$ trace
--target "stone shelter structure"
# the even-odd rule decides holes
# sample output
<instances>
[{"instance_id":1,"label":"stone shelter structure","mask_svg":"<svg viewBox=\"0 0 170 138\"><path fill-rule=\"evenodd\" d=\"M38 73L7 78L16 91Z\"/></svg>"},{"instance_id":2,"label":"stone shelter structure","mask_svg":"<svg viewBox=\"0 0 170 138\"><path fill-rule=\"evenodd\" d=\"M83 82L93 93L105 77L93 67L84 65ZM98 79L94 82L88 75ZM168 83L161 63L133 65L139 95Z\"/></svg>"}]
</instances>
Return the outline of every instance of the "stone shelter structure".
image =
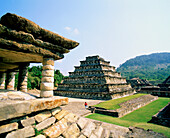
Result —
<instances>
[{"instance_id":1,"label":"stone shelter structure","mask_svg":"<svg viewBox=\"0 0 170 138\"><path fill-rule=\"evenodd\" d=\"M0 89L14 90L15 71L19 71L18 85L17 87L19 91L27 92L27 68L29 65L29 63L43 63L43 67L41 85L41 97L49 97L53 96L54 68L54 61L64 58L64 54L69 52L72 49L78 46L79 44L78 42L65 38L59 35L48 30L42 28L33 22L23 17L19 16L15 14L7 13L1 17L0 22ZM6 81L6 86L4 85Z\"/></svg>"},{"instance_id":2,"label":"stone shelter structure","mask_svg":"<svg viewBox=\"0 0 170 138\"><path fill-rule=\"evenodd\" d=\"M75 71L73 72L69 72L69 76L68 78L64 78L63 83L58 86L57 90L54 91L56 95L68 96L75 97L83 98L96 99L111 99L117 97L121 97L127 95L133 94L136 90L132 89L131 85L126 82L126 78L121 77L121 74L115 71L115 67L111 66L109 61L106 61L102 58L97 55L98 56L90 56L86 57L86 60L82 61L80 61L80 66L75 66Z\"/></svg>"}]
</instances>

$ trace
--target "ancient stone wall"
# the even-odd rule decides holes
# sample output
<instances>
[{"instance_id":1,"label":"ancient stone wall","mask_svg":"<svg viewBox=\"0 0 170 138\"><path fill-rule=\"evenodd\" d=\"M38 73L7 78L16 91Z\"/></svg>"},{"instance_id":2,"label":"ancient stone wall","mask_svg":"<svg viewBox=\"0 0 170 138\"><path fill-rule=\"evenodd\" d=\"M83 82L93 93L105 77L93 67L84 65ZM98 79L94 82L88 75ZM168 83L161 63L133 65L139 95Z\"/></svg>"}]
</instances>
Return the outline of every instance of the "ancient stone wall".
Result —
<instances>
[{"instance_id":1,"label":"ancient stone wall","mask_svg":"<svg viewBox=\"0 0 170 138\"><path fill-rule=\"evenodd\" d=\"M129 100L118 105L120 105L120 108L115 110L108 110L96 107L90 107L92 112L97 113L108 115L115 117L121 117L141 107L146 105L155 100L159 98L158 97L150 95L143 95L145 96L140 96L140 97Z\"/></svg>"},{"instance_id":2,"label":"ancient stone wall","mask_svg":"<svg viewBox=\"0 0 170 138\"><path fill-rule=\"evenodd\" d=\"M152 119L150 121L151 123L155 123L156 124L165 126L170 127L170 103L163 108L156 114L153 116L152 115Z\"/></svg>"}]
</instances>

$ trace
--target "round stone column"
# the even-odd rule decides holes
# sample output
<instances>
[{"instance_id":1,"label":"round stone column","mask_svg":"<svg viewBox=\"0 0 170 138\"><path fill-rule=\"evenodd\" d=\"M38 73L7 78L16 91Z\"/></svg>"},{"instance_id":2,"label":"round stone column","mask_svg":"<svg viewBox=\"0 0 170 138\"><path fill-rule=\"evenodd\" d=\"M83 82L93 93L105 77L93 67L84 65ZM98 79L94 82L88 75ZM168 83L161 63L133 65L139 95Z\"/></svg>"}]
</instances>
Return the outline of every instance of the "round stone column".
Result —
<instances>
[{"instance_id":1,"label":"round stone column","mask_svg":"<svg viewBox=\"0 0 170 138\"><path fill-rule=\"evenodd\" d=\"M14 90L15 80L15 72L7 72L6 81L6 89L9 90Z\"/></svg>"},{"instance_id":2,"label":"round stone column","mask_svg":"<svg viewBox=\"0 0 170 138\"><path fill-rule=\"evenodd\" d=\"M0 89L5 89L5 77L6 73L0 73Z\"/></svg>"},{"instance_id":3,"label":"round stone column","mask_svg":"<svg viewBox=\"0 0 170 138\"><path fill-rule=\"evenodd\" d=\"M18 84L17 90L18 88L18 90L23 92L27 92L27 81L28 73L27 69L29 65L29 63L24 64L20 65L19 69Z\"/></svg>"},{"instance_id":4,"label":"round stone column","mask_svg":"<svg viewBox=\"0 0 170 138\"><path fill-rule=\"evenodd\" d=\"M51 97L53 96L54 82L54 59L52 58L44 58L43 61L43 67L42 76L40 89L41 89L40 97Z\"/></svg>"}]
</instances>

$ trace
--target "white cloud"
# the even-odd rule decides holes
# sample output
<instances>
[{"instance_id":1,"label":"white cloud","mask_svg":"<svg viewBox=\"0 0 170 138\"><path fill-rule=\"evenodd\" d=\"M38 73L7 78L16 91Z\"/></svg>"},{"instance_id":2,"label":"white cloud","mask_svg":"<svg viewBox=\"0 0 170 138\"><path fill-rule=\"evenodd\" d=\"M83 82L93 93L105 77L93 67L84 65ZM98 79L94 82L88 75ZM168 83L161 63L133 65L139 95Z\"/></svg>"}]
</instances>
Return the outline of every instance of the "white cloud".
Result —
<instances>
[{"instance_id":1,"label":"white cloud","mask_svg":"<svg viewBox=\"0 0 170 138\"><path fill-rule=\"evenodd\" d=\"M78 29L77 28L73 28L72 30L72 28L67 26L67 27L64 28L64 29L73 35L79 35L80 33Z\"/></svg>"},{"instance_id":2,"label":"white cloud","mask_svg":"<svg viewBox=\"0 0 170 138\"><path fill-rule=\"evenodd\" d=\"M70 31L72 30L70 26L69 28L68 26L64 28L65 30Z\"/></svg>"}]
</instances>

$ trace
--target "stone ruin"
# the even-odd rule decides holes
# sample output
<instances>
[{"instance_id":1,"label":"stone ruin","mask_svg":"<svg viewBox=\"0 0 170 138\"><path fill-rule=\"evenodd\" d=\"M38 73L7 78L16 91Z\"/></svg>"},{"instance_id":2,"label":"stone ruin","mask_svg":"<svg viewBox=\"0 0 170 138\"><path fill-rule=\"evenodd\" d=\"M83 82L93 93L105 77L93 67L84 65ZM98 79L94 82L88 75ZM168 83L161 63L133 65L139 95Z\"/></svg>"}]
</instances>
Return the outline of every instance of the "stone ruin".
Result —
<instances>
[{"instance_id":1,"label":"stone ruin","mask_svg":"<svg viewBox=\"0 0 170 138\"><path fill-rule=\"evenodd\" d=\"M69 72L69 77L64 79L63 83L58 86L57 90L54 91L55 94L58 95L76 97L82 98L97 99L110 99L132 94L136 91L130 87L132 86L126 82L126 78L121 77L121 74L115 71L115 67L108 65L111 63L108 61L106 61L102 58L97 55L98 56L90 56L86 57L86 60L82 61L80 61L80 66L75 66L75 71L73 72Z\"/></svg>"},{"instance_id":2,"label":"stone ruin","mask_svg":"<svg viewBox=\"0 0 170 138\"><path fill-rule=\"evenodd\" d=\"M128 128L106 123L87 119L68 112L59 107L68 103L68 98L65 98L53 96L54 68L54 60L56 60L64 58L63 54L79 45L77 42L67 39L59 35L40 27L28 19L9 13L1 17L0 24L0 90L0 137L13 138L23 138L30 137L41 138L50 137L69 138L70 136L79 138L96 137L103 137L107 138L116 137L135 137L142 136L146 137L150 136L155 137L166 137L162 134L156 133L152 131L147 131L136 128ZM27 68L30 62L37 63L43 63L43 67L41 85L41 91L40 96L43 98L36 98L36 97L26 93L27 91ZM18 91L14 91L15 72L19 70L19 76Z\"/></svg>"},{"instance_id":3,"label":"stone ruin","mask_svg":"<svg viewBox=\"0 0 170 138\"><path fill-rule=\"evenodd\" d=\"M80 44L75 41L65 38L59 35L48 30L42 28L33 22L23 17L19 16L15 14L7 13L1 17L0 22L0 89L14 90L15 72L19 71L18 85L17 88L20 91L27 92L27 68L29 65L29 63L43 63L43 67L41 83L41 92L40 97L49 97L53 96L54 78L54 61L64 58L64 54L69 52L72 49L78 46ZM6 86L4 85L6 80Z\"/></svg>"},{"instance_id":4,"label":"stone ruin","mask_svg":"<svg viewBox=\"0 0 170 138\"><path fill-rule=\"evenodd\" d=\"M133 112L133 111L138 109L158 99L158 97L156 96L148 95L144 95L137 98L134 98L119 104L120 108L113 110L108 110L104 108L97 107L91 106L88 108L90 109L92 113L97 113L111 116L116 117L120 117L118 118L122 117L127 114Z\"/></svg>"},{"instance_id":5,"label":"stone ruin","mask_svg":"<svg viewBox=\"0 0 170 138\"><path fill-rule=\"evenodd\" d=\"M140 93L144 93L151 94L157 96L166 97L170 97L170 76L166 78L165 81L164 81L160 84L159 84L156 86L146 86L141 88Z\"/></svg>"},{"instance_id":6,"label":"stone ruin","mask_svg":"<svg viewBox=\"0 0 170 138\"><path fill-rule=\"evenodd\" d=\"M170 103L168 103L165 107L160 110L157 114L153 115L151 121L150 119L150 123L155 123L156 124L165 126L170 127Z\"/></svg>"}]
</instances>

